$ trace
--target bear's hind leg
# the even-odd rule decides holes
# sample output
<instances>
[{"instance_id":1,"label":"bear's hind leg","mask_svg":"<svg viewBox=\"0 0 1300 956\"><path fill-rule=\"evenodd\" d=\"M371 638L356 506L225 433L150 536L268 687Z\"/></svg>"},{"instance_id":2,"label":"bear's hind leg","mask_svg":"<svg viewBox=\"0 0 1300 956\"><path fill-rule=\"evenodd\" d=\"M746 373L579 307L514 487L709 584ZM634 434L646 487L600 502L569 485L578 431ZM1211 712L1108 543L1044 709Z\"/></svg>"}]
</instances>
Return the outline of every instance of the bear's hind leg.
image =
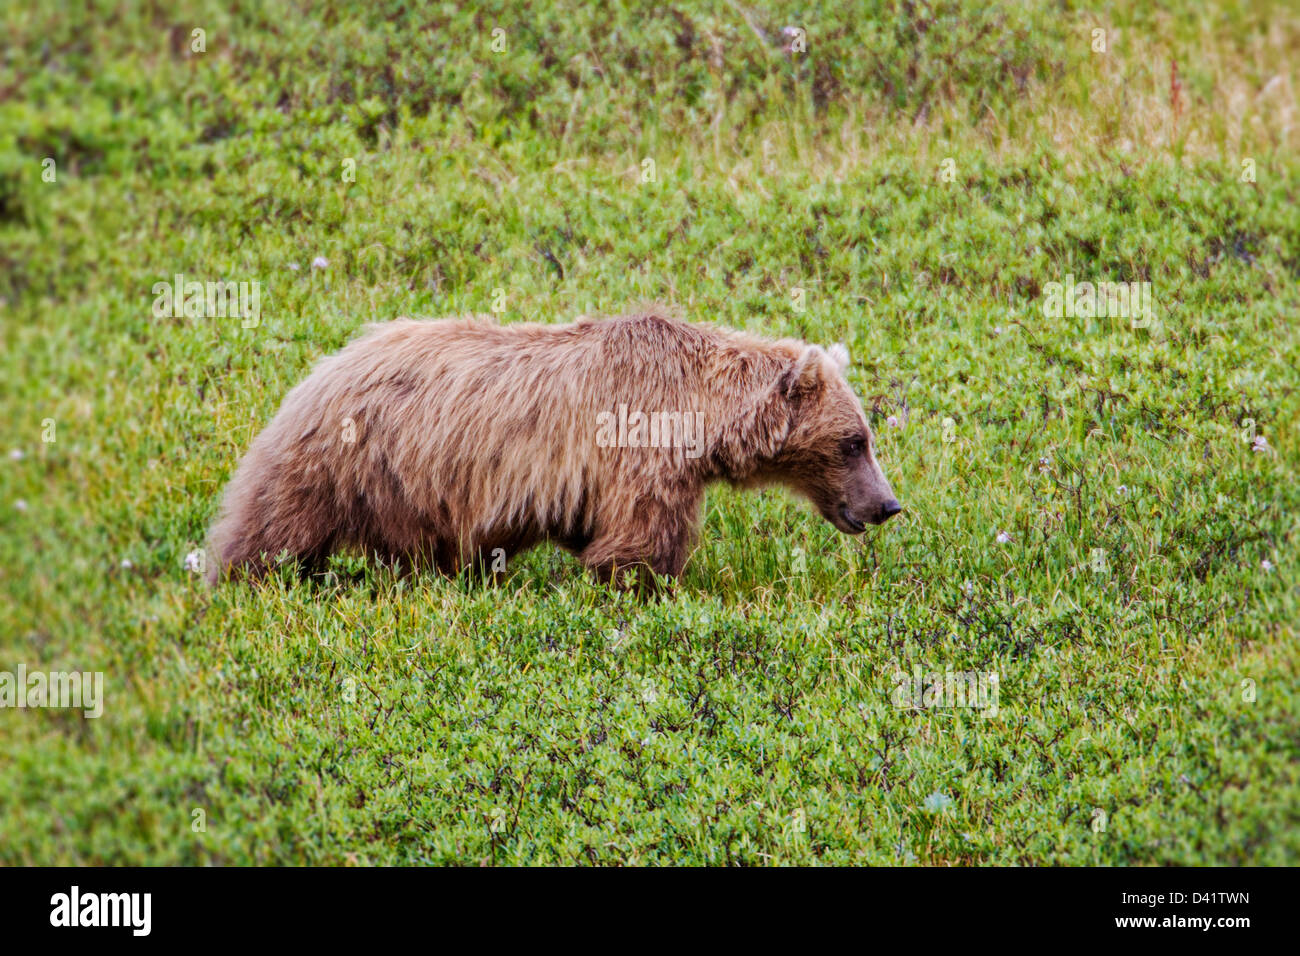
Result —
<instances>
[{"instance_id":1,"label":"bear's hind leg","mask_svg":"<svg viewBox=\"0 0 1300 956\"><path fill-rule=\"evenodd\" d=\"M275 566L277 557L286 553L299 561L301 569L308 572L322 570L337 541L339 526L332 508L318 496L312 501L290 496L278 497L263 490L237 488L234 496L225 504L222 515L213 528L209 541L211 556L208 578L213 584L224 576L242 574L251 578L258 578Z\"/></svg>"}]
</instances>

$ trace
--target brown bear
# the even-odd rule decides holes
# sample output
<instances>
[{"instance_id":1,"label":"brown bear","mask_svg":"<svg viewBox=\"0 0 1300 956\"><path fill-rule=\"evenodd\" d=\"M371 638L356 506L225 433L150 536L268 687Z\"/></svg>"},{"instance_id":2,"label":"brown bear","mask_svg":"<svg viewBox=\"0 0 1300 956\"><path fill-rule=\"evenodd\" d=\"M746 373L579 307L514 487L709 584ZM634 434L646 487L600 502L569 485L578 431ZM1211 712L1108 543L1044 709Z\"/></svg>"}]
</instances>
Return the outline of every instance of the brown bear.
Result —
<instances>
[{"instance_id":1,"label":"brown bear","mask_svg":"<svg viewBox=\"0 0 1300 956\"><path fill-rule=\"evenodd\" d=\"M388 321L323 361L289 395L238 466L211 534L211 580L234 570L260 572L284 552L317 569L334 550L353 546L406 568L431 565L451 574L471 565L486 566L548 539L566 547L603 580L626 583L619 570L636 569L640 582L680 574L692 547L706 485L717 480L747 487L781 483L808 498L823 517L841 531L854 535L902 510L875 458L873 437L858 400L843 376L848 351L686 323L652 307L630 315L563 325L499 324L487 318Z\"/></svg>"}]
</instances>

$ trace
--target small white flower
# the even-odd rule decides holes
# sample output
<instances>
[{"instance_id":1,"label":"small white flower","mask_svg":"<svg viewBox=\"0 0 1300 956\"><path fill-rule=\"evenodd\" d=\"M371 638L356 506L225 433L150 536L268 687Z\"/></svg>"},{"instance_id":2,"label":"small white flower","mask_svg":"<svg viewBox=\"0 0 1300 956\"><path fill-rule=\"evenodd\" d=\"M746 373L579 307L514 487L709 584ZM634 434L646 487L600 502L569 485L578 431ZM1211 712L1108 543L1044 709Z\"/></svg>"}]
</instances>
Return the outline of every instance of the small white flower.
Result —
<instances>
[{"instance_id":1,"label":"small white flower","mask_svg":"<svg viewBox=\"0 0 1300 956\"><path fill-rule=\"evenodd\" d=\"M14 448L9 455L10 459L14 461L20 461L24 459L25 453L20 449Z\"/></svg>"},{"instance_id":2,"label":"small white flower","mask_svg":"<svg viewBox=\"0 0 1300 956\"><path fill-rule=\"evenodd\" d=\"M1126 485L1121 484L1117 489L1119 493L1123 495L1127 495L1128 490Z\"/></svg>"},{"instance_id":3,"label":"small white flower","mask_svg":"<svg viewBox=\"0 0 1300 956\"><path fill-rule=\"evenodd\" d=\"M998 325L994 325L991 329L992 335L1000 335L1003 331L1002 327Z\"/></svg>"},{"instance_id":4,"label":"small white flower","mask_svg":"<svg viewBox=\"0 0 1300 956\"><path fill-rule=\"evenodd\" d=\"M1265 453L1269 451L1269 446L1265 437L1261 434L1254 437L1252 444L1252 451L1256 453Z\"/></svg>"},{"instance_id":5,"label":"small white flower","mask_svg":"<svg viewBox=\"0 0 1300 956\"><path fill-rule=\"evenodd\" d=\"M291 262L288 264L288 268L293 271L299 271L301 266L296 262Z\"/></svg>"},{"instance_id":6,"label":"small white flower","mask_svg":"<svg viewBox=\"0 0 1300 956\"><path fill-rule=\"evenodd\" d=\"M1038 463L1041 471L1046 471L1050 468L1051 462L1050 457L1044 456L1039 459Z\"/></svg>"},{"instance_id":7,"label":"small white flower","mask_svg":"<svg viewBox=\"0 0 1300 956\"><path fill-rule=\"evenodd\" d=\"M996 536L996 542L1003 544L1010 542L1012 538L1010 534L1004 531L999 531Z\"/></svg>"},{"instance_id":8,"label":"small white flower","mask_svg":"<svg viewBox=\"0 0 1300 956\"><path fill-rule=\"evenodd\" d=\"M120 565L123 570L128 570L132 569L133 565L129 559L123 559L120 564Z\"/></svg>"},{"instance_id":9,"label":"small white flower","mask_svg":"<svg viewBox=\"0 0 1300 956\"><path fill-rule=\"evenodd\" d=\"M894 415L887 416L886 423L891 427L896 428L900 427L900 423L898 418Z\"/></svg>"},{"instance_id":10,"label":"small white flower","mask_svg":"<svg viewBox=\"0 0 1300 956\"><path fill-rule=\"evenodd\" d=\"M927 797L922 805L923 809L932 814L941 812L951 807L954 802L952 798L946 794L937 791Z\"/></svg>"},{"instance_id":11,"label":"small white flower","mask_svg":"<svg viewBox=\"0 0 1300 956\"><path fill-rule=\"evenodd\" d=\"M184 565L186 570L197 573L203 569L204 557L202 550L194 550L187 554Z\"/></svg>"},{"instance_id":12,"label":"small white flower","mask_svg":"<svg viewBox=\"0 0 1300 956\"><path fill-rule=\"evenodd\" d=\"M1274 566L1270 560L1265 559L1261 561L1261 568L1266 572L1270 572L1273 570Z\"/></svg>"},{"instance_id":13,"label":"small white flower","mask_svg":"<svg viewBox=\"0 0 1300 956\"><path fill-rule=\"evenodd\" d=\"M15 509L21 512L26 512L28 509L28 503L23 499L19 499L14 502Z\"/></svg>"},{"instance_id":14,"label":"small white flower","mask_svg":"<svg viewBox=\"0 0 1300 956\"><path fill-rule=\"evenodd\" d=\"M325 269L329 265L328 260L321 256L316 256L312 262L312 268L317 269Z\"/></svg>"}]
</instances>

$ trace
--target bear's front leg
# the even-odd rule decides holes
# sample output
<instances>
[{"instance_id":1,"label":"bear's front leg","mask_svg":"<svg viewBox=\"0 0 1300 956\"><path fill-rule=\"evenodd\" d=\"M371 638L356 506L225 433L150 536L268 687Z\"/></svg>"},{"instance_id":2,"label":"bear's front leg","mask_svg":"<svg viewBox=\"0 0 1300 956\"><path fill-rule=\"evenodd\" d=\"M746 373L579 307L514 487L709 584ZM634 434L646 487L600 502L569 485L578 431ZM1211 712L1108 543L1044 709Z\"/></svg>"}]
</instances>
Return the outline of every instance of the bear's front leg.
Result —
<instances>
[{"instance_id":1,"label":"bear's front leg","mask_svg":"<svg viewBox=\"0 0 1300 956\"><path fill-rule=\"evenodd\" d=\"M620 527L596 536L580 553L579 560L603 582L625 590L639 589L642 593L656 589L656 577L677 578L683 569L694 542L695 522L698 504L675 511L650 507L637 508L635 523L625 523Z\"/></svg>"},{"instance_id":2,"label":"bear's front leg","mask_svg":"<svg viewBox=\"0 0 1300 956\"><path fill-rule=\"evenodd\" d=\"M668 555L656 555L646 556L642 549L625 543L606 539L597 539L581 553L580 560L601 582L626 591L632 590L647 593L659 590L656 576L665 576L672 579L680 573L685 560L675 561Z\"/></svg>"}]
</instances>

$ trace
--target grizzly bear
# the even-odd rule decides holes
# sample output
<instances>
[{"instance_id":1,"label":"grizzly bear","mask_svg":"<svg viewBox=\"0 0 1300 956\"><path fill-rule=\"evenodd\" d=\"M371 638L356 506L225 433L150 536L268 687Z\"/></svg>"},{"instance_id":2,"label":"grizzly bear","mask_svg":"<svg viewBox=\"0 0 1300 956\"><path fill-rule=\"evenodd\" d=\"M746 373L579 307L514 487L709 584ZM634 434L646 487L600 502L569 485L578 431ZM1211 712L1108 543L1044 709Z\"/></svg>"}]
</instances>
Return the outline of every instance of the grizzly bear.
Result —
<instances>
[{"instance_id":1,"label":"grizzly bear","mask_svg":"<svg viewBox=\"0 0 1300 956\"><path fill-rule=\"evenodd\" d=\"M719 328L687 324L654 307L634 314L562 325L498 324L486 318L385 322L319 364L286 398L239 465L211 534L211 580L237 569L257 574L285 553L318 570L332 552L349 546L409 568L430 565L450 574L512 555L547 539L567 548L601 579L623 585L679 575L691 551L706 486L718 480L745 487L779 483L806 497L839 531L854 535L902 510L875 458L874 441L861 405L843 376L849 355L842 345L828 350L793 339L769 340Z\"/></svg>"}]
</instances>

